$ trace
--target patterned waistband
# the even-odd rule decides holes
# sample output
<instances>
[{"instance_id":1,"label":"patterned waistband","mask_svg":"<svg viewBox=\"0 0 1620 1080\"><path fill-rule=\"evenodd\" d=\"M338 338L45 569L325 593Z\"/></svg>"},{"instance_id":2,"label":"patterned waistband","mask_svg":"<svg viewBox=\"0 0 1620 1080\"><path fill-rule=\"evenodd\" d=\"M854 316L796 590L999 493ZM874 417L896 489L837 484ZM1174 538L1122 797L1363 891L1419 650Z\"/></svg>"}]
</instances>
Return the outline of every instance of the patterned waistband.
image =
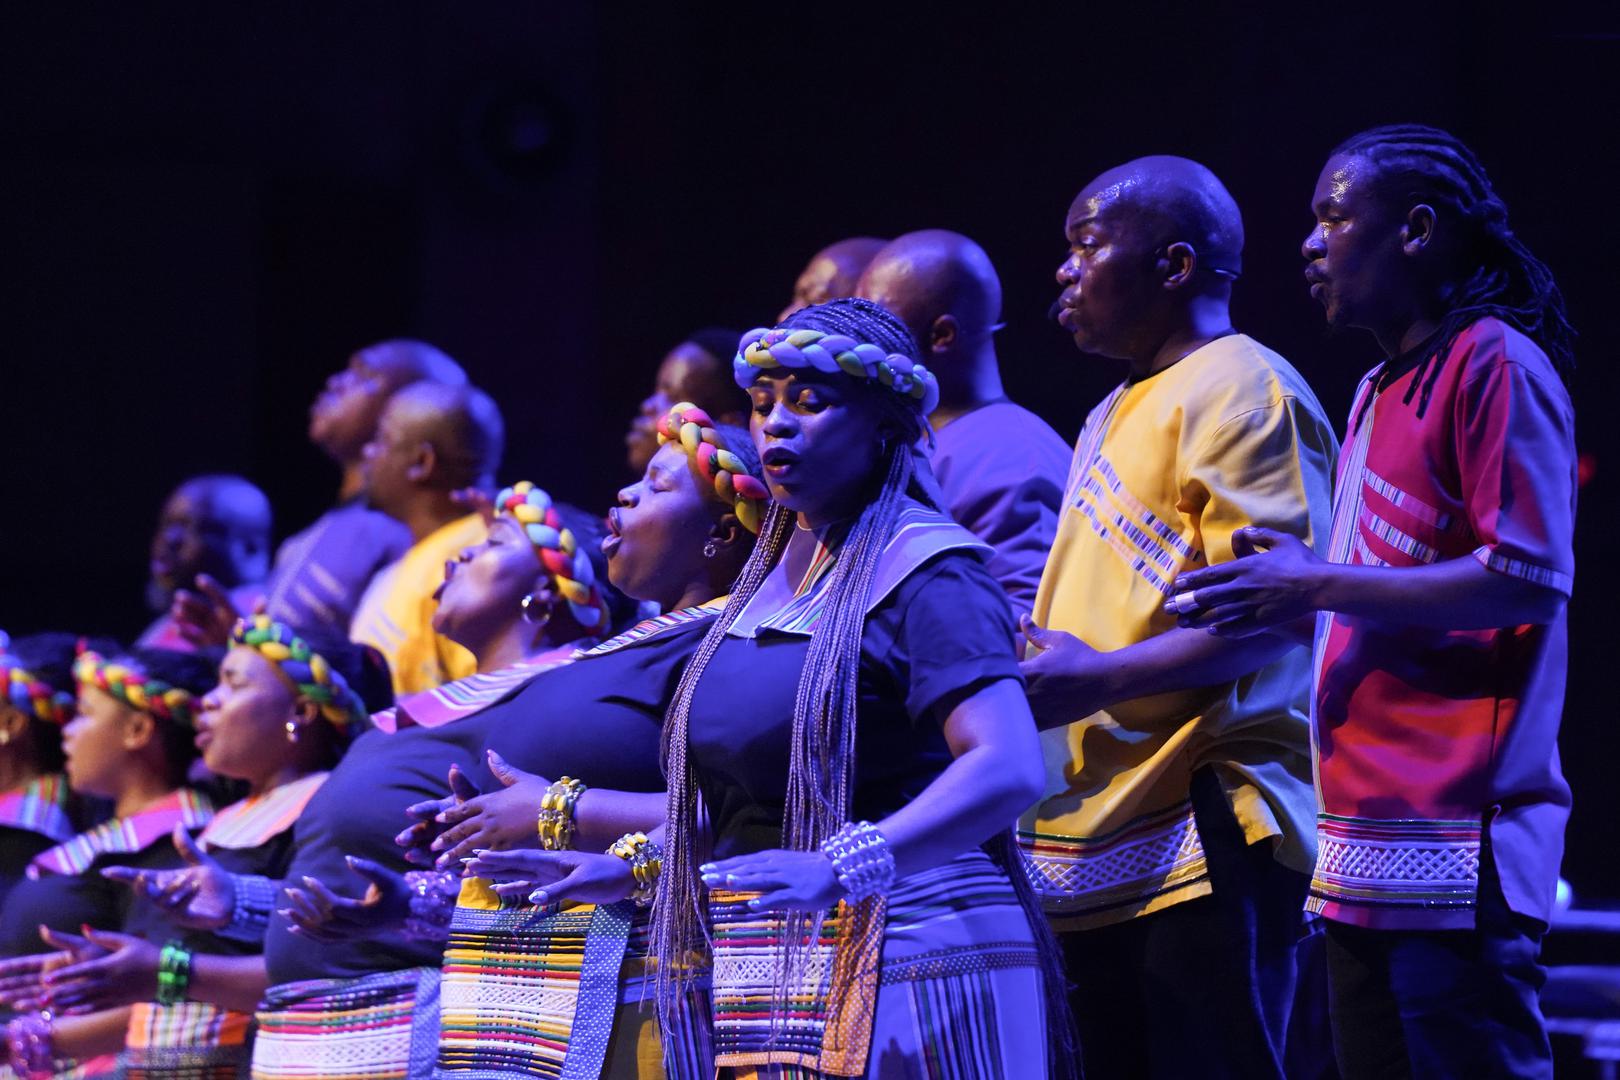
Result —
<instances>
[{"instance_id":1,"label":"patterned waistband","mask_svg":"<svg viewBox=\"0 0 1620 1080\"><path fill-rule=\"evenodd\" d=\"M247 1073L253 1016L200 1002L188 1001L169 1006L143 1002L133 1007L126 1033L126 1048L121 1059L122 1075L129 1080L163 1077L197 1080L232 1080Z\"/></svg>"},{"instance_id":2,"label":"patterned waistband","mask_svg":"<svg viewBox=\"0 0 1620 1080\"><path fill-rule=\"evenodd\" d=\"M1425 910L1472 907L1478 891L1482 830L1481 820L1377 820L1322 814L1318 821L1318 858L1306 909L1331 915L1335 905L1371 908Z\"/></svg>"},{"instance_id":3,"label":"patterned waistband","mask_svg":"<svg viewBox=\"0 0 1620 1080\"><path fill-rule=\"evenodd\" d=\"M415 968L345 980L313 980L270 987L265 996L265 1007L257 1015L259 1030L254 1044L252 1075L256 1080L314 1080L319 1077L346 1080L396 1080L427 1076L433 1065L437 1040L439 969Z\"/></svg>"},{"instance_id":4,"label":"patterned waistband","mask_svg":"<svg viewBox=\"0 0 1620 1080\"><path fill-rule=\"evenodd\" d=\"M1077 917L1102 916L1120 909L1145 906L1155 900L1206 881L1207 868L1191 802L1184 801L1166 809L1141 816L1114 831L1093 838L1020 830L1019 841L1031 880L1051 913Z\"/></svg>"}]
</instances>

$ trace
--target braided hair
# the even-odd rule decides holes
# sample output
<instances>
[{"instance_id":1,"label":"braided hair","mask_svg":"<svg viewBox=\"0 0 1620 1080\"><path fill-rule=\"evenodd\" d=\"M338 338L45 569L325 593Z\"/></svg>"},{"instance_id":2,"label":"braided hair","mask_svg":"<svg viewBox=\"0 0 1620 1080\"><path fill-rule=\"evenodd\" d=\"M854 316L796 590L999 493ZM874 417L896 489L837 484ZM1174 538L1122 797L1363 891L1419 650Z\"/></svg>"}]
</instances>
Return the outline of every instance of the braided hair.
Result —
<instances>
[{"instance_id":1,"label":"braided hair","mask_svg":"<svg viewBox=\"0 0 1620 1080\"><path fill-rule=\"evenodd\" d=\"M1440 359L1463 330L1482 317L1495 316L1537 342L1567 383L1574 369L1573 341L1576 334L1567 317L1563 297L1548 267L1534 256L1508 225L1508 211L1475 154L1454 136L1442 130L1417 124L1398 124L1372 128L1347 138L1331 155L1363 157L1374 166L1373 186L1382 195L1427 203L1443 213L1449 210L1462 230L1462 254L1467 270L1449 299L1450 308L1432 339L1425 344L1418 374L1405 396L1408 403L1422 383L1418 409L1421 416L1440 370Z\"/></svg>"},{"instance_id":2,"label":"braided hair","mask_svg":"<svg viewBox=\"0 0 1620 1080\"><path fill-rule=\"evenodd\" d=\"M845 534L827 587L825 607L812 632L795 699L782 844L787 849L812 852L850 820L853 802L861 643L875 574L914 476L913 444L928 427L921 399L871 378L849 379L879 401L883 448L863 510ZM689 958L702 947L708 934L704 895L696 868L709 857L695 775L687 756L691 707L697 684L738 615L759 590L785 549L797 515L780 504L772 504L761 526L757 544L741 572L724 610L711 626L681 677L663 731L663 766L669 791L663 869L652 915L652 949L657 956L657 1005L666 1030L675 1030L675 1015L690 989L693 973ZM812 330L845 336L905 359L917 356L916 345L905 325L880 305L860 299L839 299L793 312L778 329ZM820 914L786 913L774 978L780 1015L795 971L805 961L818 934ZM1019 890L1035 934L1050 934L1007 832L993 852ZM1055 967L1058 1017L1067 1016L1061 969ZM1055 942L1046 952L1055 959Z\"/></svg>"}]
</instances>

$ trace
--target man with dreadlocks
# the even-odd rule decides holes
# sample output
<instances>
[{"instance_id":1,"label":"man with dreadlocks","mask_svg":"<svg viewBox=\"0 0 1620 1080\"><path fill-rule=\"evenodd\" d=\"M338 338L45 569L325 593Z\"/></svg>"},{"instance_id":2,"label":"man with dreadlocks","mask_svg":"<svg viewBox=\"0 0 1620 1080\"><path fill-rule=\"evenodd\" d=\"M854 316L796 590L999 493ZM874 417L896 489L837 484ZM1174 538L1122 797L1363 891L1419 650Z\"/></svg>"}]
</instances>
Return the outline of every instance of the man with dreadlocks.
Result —
<instances>
[{"instance_id":1,"label":"man with dreadlocks","mask_svg":"<svg viewBox=\"0 0 1620 1080\"><path fill-rule=\"evenodd\" d=\"M1360 384L1340 471L1328 562L1270 530L1249 530L1240 543L1250 557L1180 577L1170 604L1184 622L1238 637L1315 614L1319 858L1308 906L1326 917L1333 1030L1340 1069L1344 1076L1552 1076L1552 1063L1539 1003L1539 943L1550 913L1570 802L1556 747L1566 668L1565 604L1572 588L1576 471L1571 400L1562 379L1571 370L1571 331L1552 275L1510 230L1506 209L1474 155L1453 136L1431 128L1400 124L1366 131L1340 144L1325 164L1312 199L1316 222L1303 245L1307 280L1332 325L1367 328L1387 357Z\"/></svg>"}]
</instances>

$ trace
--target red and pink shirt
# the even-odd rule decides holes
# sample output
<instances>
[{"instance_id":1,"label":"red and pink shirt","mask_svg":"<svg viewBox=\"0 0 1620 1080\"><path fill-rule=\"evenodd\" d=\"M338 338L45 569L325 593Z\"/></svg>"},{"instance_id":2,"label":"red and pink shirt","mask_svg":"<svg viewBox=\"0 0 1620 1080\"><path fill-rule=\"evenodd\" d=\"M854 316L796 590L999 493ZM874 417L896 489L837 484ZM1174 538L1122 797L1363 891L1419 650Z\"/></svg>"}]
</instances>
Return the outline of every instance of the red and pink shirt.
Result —
<instances>
[{"instance_id":1,"label":"red and pink shirt","mask_svg":"<svg viewBox=\"0 0 1620 1080\"><path fill-rule=\"evenodd\" d=\"M1386 929L1472 928L1482 855L1493 860L1509 908L1546 922L1552 906L1571 796L1556 751L1567 664L1566 620L1562 611L1551 624L1448 632L1326 613L1318 617L1313 737L1317 763L1319 857L1307 908L1337 921ZM1491 570L1571 594L1576 473L1571 398L1547 357L1530 339L1493 317L1467 327L1443 354L1377 387L1382 366L1361 383L1341 459L1330 548L1333 560L1360 565L1413 567L1448 559L1475 558Z\"/></svg>"}]
</instances>

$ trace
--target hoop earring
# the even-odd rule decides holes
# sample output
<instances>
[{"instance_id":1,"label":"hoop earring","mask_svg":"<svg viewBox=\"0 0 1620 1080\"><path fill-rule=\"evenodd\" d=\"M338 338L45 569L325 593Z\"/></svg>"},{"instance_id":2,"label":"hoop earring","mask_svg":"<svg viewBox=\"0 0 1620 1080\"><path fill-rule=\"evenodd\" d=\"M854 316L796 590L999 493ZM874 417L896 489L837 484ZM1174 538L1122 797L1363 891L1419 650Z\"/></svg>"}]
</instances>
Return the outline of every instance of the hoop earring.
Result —
<instances>
[{"instance_id":1,"label":"hoop earring","mask_svg":"<svg viewBox=\"0 0 1620 1080\"><path fill-rule=\"evenodd\" d=\"M703 549L703 554L705 558L712 558L716 557L719 551L718 543L715 538L711 537L706 542Z\"/></svg>"},{"instance_id":2,"label":"hoop earring","mask_svg":"<svg viewBox=\"0 0 1620 1080\"><path fill-rule=\"evenodd\" d=\"M298 726L294 721L288 720L285 724L285 729L287 742L291 744L295 744L299 741Z\"/></svg>"},{"instance_id":3,"label":"hoop earring","mask_svg":"<svg viewBox=\"0 0 1620 1080\"><path fill-rule=\"evenodd\" d=\"M538 627L543 627L547 625L551 617L551 612L549 608L543 607L538 598L533 594L528 594L523 597L520 603L522 618L527 622Z\"/></svg>"}]
</instances>

